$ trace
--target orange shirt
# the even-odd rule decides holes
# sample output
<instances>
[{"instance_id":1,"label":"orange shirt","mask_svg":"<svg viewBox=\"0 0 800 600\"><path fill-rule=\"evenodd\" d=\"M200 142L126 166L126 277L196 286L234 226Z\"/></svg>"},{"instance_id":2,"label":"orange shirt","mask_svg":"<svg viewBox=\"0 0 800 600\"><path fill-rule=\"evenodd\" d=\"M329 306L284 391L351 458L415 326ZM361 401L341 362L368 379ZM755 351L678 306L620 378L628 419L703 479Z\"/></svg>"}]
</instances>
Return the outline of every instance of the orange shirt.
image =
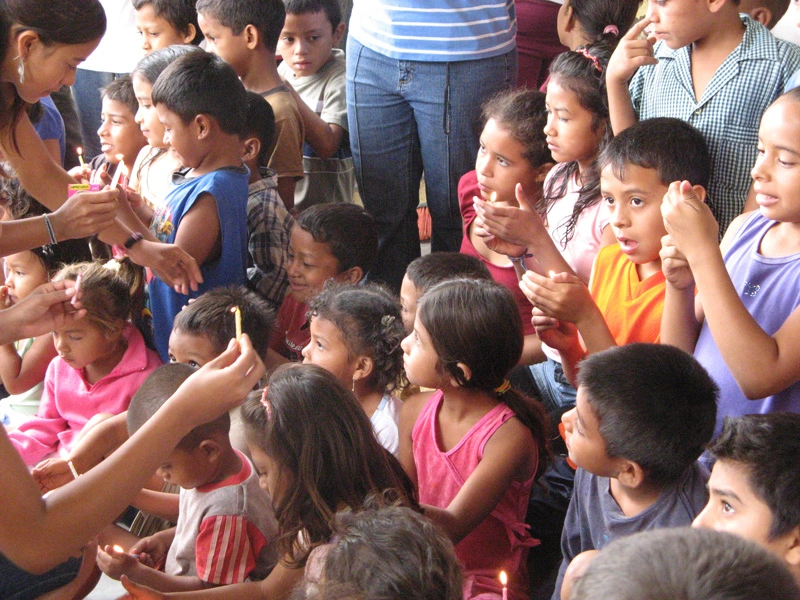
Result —
<instances>
[{"instance_id":1,"label":"orange shirt","mask_svg":"<svg viewBox=\"0 0 800 600\"><path fill-rule=\"evenodd\" d=\"M613 244L600 250L596 258L590 291L618 345L637 342L652 343L660 343L660 329L666 286L664 274L660 271L641 282L635 266L621 251L619 244Z\"/></svg>"}]
</instances>

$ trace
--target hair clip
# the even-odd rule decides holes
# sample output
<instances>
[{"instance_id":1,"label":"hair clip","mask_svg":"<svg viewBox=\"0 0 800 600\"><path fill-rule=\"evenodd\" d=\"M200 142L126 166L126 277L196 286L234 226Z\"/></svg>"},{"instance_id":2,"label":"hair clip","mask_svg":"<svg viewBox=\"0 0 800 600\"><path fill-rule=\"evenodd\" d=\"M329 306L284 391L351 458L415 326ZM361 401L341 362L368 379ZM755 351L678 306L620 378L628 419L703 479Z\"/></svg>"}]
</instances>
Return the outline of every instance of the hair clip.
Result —
<instances>
[{"instance_id":1,"label":"hair clip","mask_svg":"<svg viewBox=\"0 0 800 600\"><path fill-rule=\"evenodd\" d=\"M382 317L381 321L381 325L384 327L388 327L394 324L396 317L391 315L386 315Z\"/></svg>"},{"instance_id":2,"label":"hair clip","mask_svg":"<svg viewBox=\"0 0 800 600\"><path fill-rule=\"evenodd\" d=\"M268 386L263 389L260 401L264 407L267 415L268 420L272 420L273 416L273 411L270 403L267 397L268 393Z\"/></svg>"},{"instance_id":3,"label":"hair clip","mask_svg":"<svg viewBox=\"0 0 800 600\"><path fill-rule=\"evenodd\" d=\"M498 395L502 395L509 391L511 388L511 384L509 380L508 379L504 379L503 383L494 390Z\"/></svg>"},{"instance_id":4,"label":"hair clip","mask_svg":"<svg viewBox=\"0 0 800 600\"><path fill-rule=\"evenodd\" d=\"M618 37L619 35L619 30L617 26L612 24L609 24L604 28L603 33L604 34L610 33Z\"/></svg>"},{"instance_id":5,"label":"hair clip","mask_svg":"<svg viewBox=\"0 0 800 600\"><path fill-rule=\"evenodd\" d=\"M585 46L575 50L586 58L590 60L593 64L598 73L603 73L603 68L600 63L597 57L589 53Z\"/></svg>"},{"instance_id":6,"label":"hair clip","mask_svg":"<svg viewBox=\"0 0 800 600\"><path fill-rule=\"evenodd\" d=\"M48 244L46 245L41 246L41 252L43 256L47 258L52 259L54 258L54 253L53 249L51 245Z\"/></svg>"}]
</instances>

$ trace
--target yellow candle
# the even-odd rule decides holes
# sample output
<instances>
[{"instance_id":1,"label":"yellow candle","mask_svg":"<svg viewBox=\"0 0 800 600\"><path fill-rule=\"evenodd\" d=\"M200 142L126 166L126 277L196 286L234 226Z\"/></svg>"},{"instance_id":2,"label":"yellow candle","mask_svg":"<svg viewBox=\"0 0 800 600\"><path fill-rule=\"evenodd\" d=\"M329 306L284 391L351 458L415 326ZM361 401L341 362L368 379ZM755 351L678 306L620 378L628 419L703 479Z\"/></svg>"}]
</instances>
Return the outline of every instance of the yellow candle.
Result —
<instances>
[{"instance_id":1,"label":"yellow candle","mask_svg":"<svg viewBox=\"0 0 800 600\"><path fill-rule=\"evenodd\" d=\"M239 340L242 334L242 324L241 311L238 306L231 307L231 311L235 316L235 323L236 339Z\"/></svg>"},{"instance_id":2,"label":"yellow candle","mask_svg":"<svg viewBox=\"0 0 800 600\"><path fill-rule=\"evenodd\" d=\"M82 147L77 147L76 150L79 160L81 168L86 166L83 155L83 151Z\"/></svg>"}]
</instances>

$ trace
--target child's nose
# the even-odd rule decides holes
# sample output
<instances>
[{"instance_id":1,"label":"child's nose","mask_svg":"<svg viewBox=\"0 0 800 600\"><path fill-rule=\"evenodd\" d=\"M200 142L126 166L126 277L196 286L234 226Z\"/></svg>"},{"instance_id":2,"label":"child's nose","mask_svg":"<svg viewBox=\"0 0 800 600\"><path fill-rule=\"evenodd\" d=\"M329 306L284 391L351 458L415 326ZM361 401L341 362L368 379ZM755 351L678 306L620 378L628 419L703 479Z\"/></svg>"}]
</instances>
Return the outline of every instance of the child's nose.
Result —
<instances>
[{"instance_id":1,"label":"child's nose","mask_svg":"<svg viewBox=\"0 0 800 600\"><path fill-rule=\"evenodd\" d=\"M572 432L575 415L576 411L574 408L562 414L562 422L566 431L568 432Z\"/></svg>"},{"instance_id":2,"label":"child's nose","mask_svg":"<svg viewBox=\"0 0 800 600\"><path fill-rule=\"evenodd\" d=\"M701 511L693 521L691 526L694 528L708 528L707 519L709 508L708 503L705 508Z\"/></svg>"}]
</instances>

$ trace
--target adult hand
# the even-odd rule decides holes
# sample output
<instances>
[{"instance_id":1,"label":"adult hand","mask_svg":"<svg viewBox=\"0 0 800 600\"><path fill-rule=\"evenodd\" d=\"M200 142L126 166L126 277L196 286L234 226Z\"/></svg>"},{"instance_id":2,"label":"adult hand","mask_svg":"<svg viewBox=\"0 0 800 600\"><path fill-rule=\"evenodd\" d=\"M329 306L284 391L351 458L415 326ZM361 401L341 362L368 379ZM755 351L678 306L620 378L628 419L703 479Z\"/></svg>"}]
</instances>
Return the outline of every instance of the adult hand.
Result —
<instances>
[{"instance_id":1,"label":"adult hand","mask_svg":"<svg viewBox=\"0 0 800 600\"><path fill-rule=\"evenodd\" d=\"M58 209L49 216L57 241L88 237L101 231L112 224L116 216L118 193L115 189L97 192L81 192L74 195L70 198Z\"/></svg>"},{"instance_id":2,"label":"adult hand","mask_svg":"<svg viewBox=\"0 0 800 600\"><path fill-rule=\"evenodd\" d=\"M649 35L643 39L639 37L651 23L650 18L644 18L633 26L621 39L610 59L606 71L606 79L609 84L622 85L626 86L638 68L642 66L659 64L654 54L655 37Z\"/></svg>"},{"instance_id":3,"label":"adult hand","mask_svg":"<svg viewBox=\"0 0 800 600\"><path fill-rule=\"evenodd\" d=\"M76 308L69 302L75 294L74 282L64 280L48 283L38 287L27 297L11 308L0 311L0 343L8 343L21 339L35 337L55 330L84 316L87 312L80 307L80 302Z\"/></svg>"},{"instance_id":4,"label":"adult hand","mask_svg":"<svg viewBox=\"0 0 800 600\"><path fill-rule=\"evenodd\" d=\"M192 291L196 291L203 280L200 270L195 259L177 245L143 240L134 245L128 252L128 256L137 264L148 267L164 282L174 288L176 292L187 295Z\"/></svg>"},{"instance_id":5,"label":"adult hand","mask_svg":"<svg viewBox=\"0 0 800 600\"><path fill-rule=\"evenodd\" d=\"M672 287L682 290L694 285L694 278L688 262L686 258L675 245L670 235L662 236L662 248L660 252L662 271L667 281Z\"/></svg>"},{"instance_id":6,"label":"adult hand","mask_svg":"<svg viewBox=\"0 0 800 600\"><path fill-rule=\"evenodd\" d=\"M42 461L33 468L31 475L43 493L56 489L74 480L74 476L68 464L67 460L60 458L50 458Z\"/></svg>"},{"instance_id":7,"label":"adult hand","mask_svg":"<svg viewBox=\"0 0 800 600\"><path fill-rule=\"evenodd\" d=\"M133 582L126 576L123 575L120 580L127 593L128 594L119 600L167 600L170 596L166 594L156 591L146 586L140 585Z\"/></svg>"},{"instance_id":8,"label":"adult hand","mask_svg":"<svg viewBox=\"0 0 800 600\"><path fill-rule=\"evenodd\" d=\"M539 236L549 236L540 215L536 212L533 204L524 192L521 185L517 184L515 191L518 207L497 205L475 197L474 204L477 216L474 230L476 234L486 239L492 237L514 245L521 250L514 252L502 252L513 256L522 254L524 249L533 246Z\"/></svg>"},{"instance_id":9,"label":"adult hand","mask_svg":"<svg viewBox=\"0 0 800 600\"><path fill-rule=\"evenodd\" d=\"M661 210L665 227L672 241L691 265L695 259L707 256L712 252L718 251L718 241L719 227L709 207L705 204L700 196L703 192L701 187L697 186L693 187L688 181L675 182L671 183L661 205Z\"/></svg>"}]
</instances>

